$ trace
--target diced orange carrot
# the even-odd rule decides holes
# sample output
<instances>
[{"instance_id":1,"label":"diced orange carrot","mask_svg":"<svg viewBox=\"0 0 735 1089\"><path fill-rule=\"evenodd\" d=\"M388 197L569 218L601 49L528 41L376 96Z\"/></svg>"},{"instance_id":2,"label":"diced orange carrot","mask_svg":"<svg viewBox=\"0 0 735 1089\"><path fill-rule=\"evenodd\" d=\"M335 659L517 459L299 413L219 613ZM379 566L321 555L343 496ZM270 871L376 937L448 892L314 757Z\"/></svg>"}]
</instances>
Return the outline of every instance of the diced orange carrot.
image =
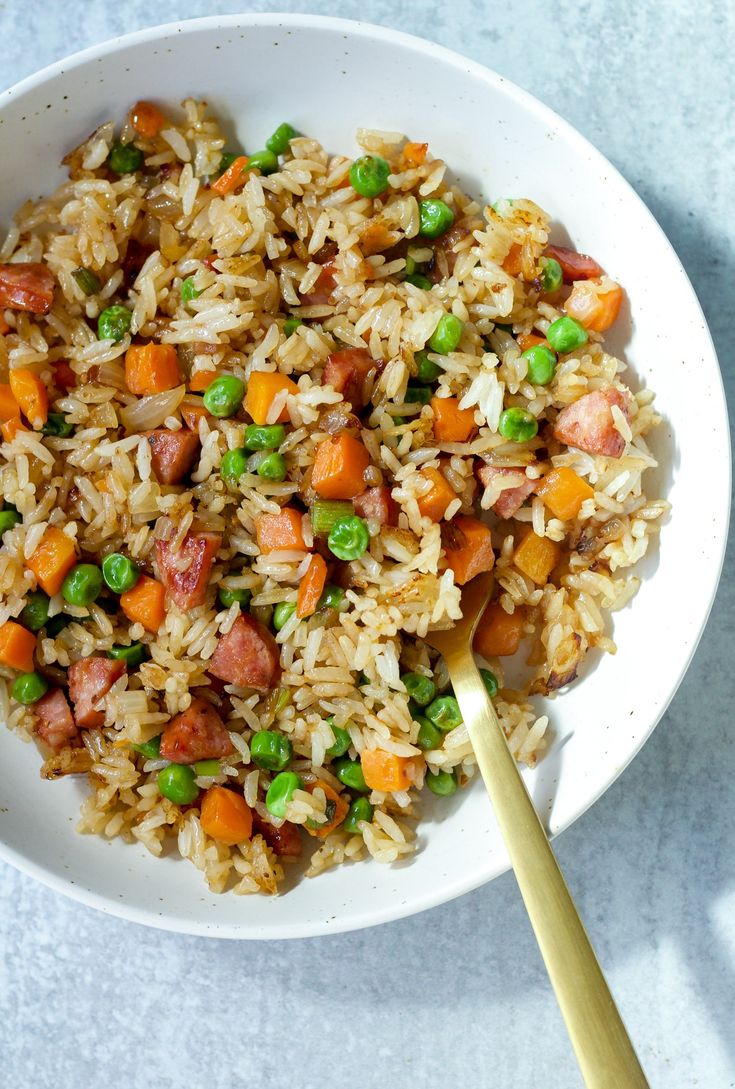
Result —
<instances>
[{"instance_id":1,"label":"diced orange carrot","mask_svg":"<svg viewBox=\"0 0 735 1089\"><path fill-rule=\"evenodd\" d=\"M54 380L57 386L63 390L67 390L74 387L77 383L77 376L67 360L58 360L53 364L54 370Z\"/></svg>"},{"instance_id":2,"label":"diced orange carrot","mask_svg":"<svg viewBox=\"0 0 735 1089\"><path fill-rule=\"evenodd\" d=\"M366 491L367 485L363 476L370 463L370 456L362 442L345 430L337 435L320 443L316 451L311 483L321 498L344 500L352 499Z\"/></svg>"},{"instance_id":3,"label":"diced orange carrot","mask_svg":"<svg viewBox=\"0 0 735 1089\"><path fill-rule=\"evenodd\" d=\"M246 170L248 162L248 156L239 156L232 163L210 186L211 190L219 196L224 196L235 191L238 187L244 183Z\"/></svg>"},{"instance_id":4,"label":"diced orange carrot","mask_svg":"<svg viewBox=\"0 0 735 1089\"><path fill-rule=\"evenodd\" d=\"M574 471L570 468L563 466L552 470L542 478L536 488L536 494L542 498L544 503L555 517L562 520L572 519L577 517L584 501L594 496L594 489Z\"/></svg>"},{"instance_id":5,"label":"diced orange carrot","mask_svg":"<svg viewBox=\"0 0 735 1089\"><path fill-rule=\"evenodd\" d=\"M487 659L498 656L509 656L515 654L519 647L522 635L525 616L523 607L517 607L512 614L507 613L499 602L495 601L487 606L480 620L473 642L473 648L476 653Z\"/></svg>"},{"instance_id":6,"label":"diced orange carrot","mask_svg":"<svg viewBox=\"0 0 735 1089\"><path fill-rule=\"evenodd\" d=\"M412 765L412 758L399 756L395 754L378 749L364 750L361 759L362 769L366 784L372 790L387 792L403 791L410 787L412 779L408 773L409 769Z\"/></svg>"},{"instance_id":7,"label":"diced orange carrot","mask_svg":"<svg viewBox=\"0 0 735 1089\"><path fill-rule=\"evenodd\" d=\"M310 835L323 839L338 827L346 817L349 809L349 805L345 798L328 784L320 780L305 785L305 789L312 795L317 788L322 790L326 796L328 809L327 808L328 819L326 823L312 827L305 825L305 829ZM331 816L328 816L331 808Z\"/></svg>"},{"instance_id":8,"label":"diced orange carrot","mask_svg":"<svg viewBox=\"0 0 735 1089\"><path fill-rule=\"evenodd\" d=\"M120 597L120 606L127 617L134 622L139 622L149 631L154 633L158 631L165 617L165 590L163 584L155 579L142 574L138 581L132 589L123 593Z\"/></svg>"},{"instance_id":9,"label":"diced orange carrot","mask_svg":"<svg viewBox=\"0 0 735 1089\"><path fill-rule=\"evenodd\" d=\"M296 614L299 618L305 618L313 615L316 610L320 598L323 592L327 577L327 564L323 557L316 552L311 558L306 572L300 582L297 599Z\"/></svg>"},{"instance_id":10,"label":"diced orange carrot","mask_svg":"<svg viewBox=\"0 0 735 1089\"><path fill-rule=\"evenodd\" d=\"M183 382L176 349L172 344L150 343L131 345L127 350L125 358L125 379L129 392L140 395L149 395L169 390Z\"/></svg>"},{"instance_id":11,"label":"diced orange carrot","mask_svg":"<svg viewBox=\"0 0 735 1089\"><path fill-rule=\"evenodd\" d=\"M255 519L256 539L260 552L266 554L273 551L307 551L303 535L303 515L293 508L283 507L277 515L271 514L262 514Z\"/></svg>"},{"instance_id":12,"label":"diced orange carrot","mask_svg":"<svg viewBox=\"0 0 735 1089\"><path fill-rule=\"evenodd\" d=\"M217 376L217 372L213 370L200 370L193 374L190 379L189 384L190 389L194 392L200 392L205 390Z\"/></svg>"},{"instance_id":13,"label":"diced orange carrot","mask_svg":"<svg viewBox=\"0 0 735 1089\"><path fill-rule=\"evenodd\" d=\"M588 280L575 282L572 291L565 304L566 313L588 329L598 332L603 332L610 328L618 316L623 298L623 289L615 281Z\"/></svg>"},{"instance_id":14,"label":"diced orange carrot","mask_svg":"<svg viewBox=\"0 0 735 1089\"><path fill-rule=\"evenodd\" d=\"M0 626L0 663L14 669L27 673L34 672L34 656L37 640L35 635L23 626L12 621L7 621Z\"/></svg>"},{"instance_id":15,"label":"diced orange carrot","mask_svg":"<svg viewBox=\"0 0 735 1089\"><path fill-rule=\"evenodd\" d=\"M157 107L150 102L140 99L132 108L130 112L130 120L133 128L139 135L147 139L155 138L167 122L166 117Z\"/></svg>"},{"instance_id":16,"label":"diced orange carrot","mask_svg":"<svg viewBox=\"0 0 735 1089\"><path fill-rule=\"evenodd\" d=\"M519 346L522 352L527 350L531 347L538 345L548 346L546 339L533 333L527 334L519 334L516 339Z\"/></svg>"},{"instance_id":17,"label":"diced orange carrot","mask_svg":"<svg viewBox=\"0 0 735 1089\"><path fill-rule=\"evenodd\" d=\"M432 486L425 494L417 498L417 505L422 516L430 518L434 523L442 520L450 503L456 498L456 494L442 473L437 468L428 468L421 471L420 476L430 481Z\"/></svg>"},{"instance_id":18,"label":"diced orange carrot","mask_svg":"<svg viewBox=\"0 0 735 1089\"><path fill-rule=\"evenodd\" d=\"M519 276L522 270L521 251L521 246L517 243L513 243L502 264L503 270L512 276Z\"/></svg>"},{"instance_id":19,"label":"diced orange carrot","mask_svg":"<svg viewBox=\"0 0 735 1089\"><path fill-rule=\"evenodd\" d=\"M268 417L274 398L285 389L290 394L297 393L297 385L288 377L276 372L261 372L257 371L252 373L248 381L244 407L255 423L261 425L268 423L284 423L290 420L287 408L283 408L276 420L269 421Z\"/></svg>"},{"instance_id":20,"label":"diced orange carrot","mask_svg":"<svg viewBox=\"0 0 735 1089\"><path fill-rule=\"evenodd\" d=\"M428 143L407 142L402 150L401 157L401 165L406 169L410 169L422 165L426 158L428 150Z\"/></svg>"},{"instance_id":21,"label":"diced orange carrot","mask_svg":"<svg viewBox=\"0 0 735 1089\"><path fill-rule=\"evenodd\" d=\"M453 547L445 546L445 554L448 566L453 570L456 584L463 585L480 573L492 570L495 558L492 545L491 532L488 526L474 517L466 516L456 516L447 526L448 535L453 539Z\"/></svg>"},{"instance_id":22,"label":"diced orange carrot","mask_svg":"<svg viewBox=\"0 0 735 1089\"><path fill-rule=\"evenodd\" d=\"M180 406L180 411L182 418L189 429L198 432L199 420L203 418L211 420L212 416L207 410L202 402L201 398L193 398L189 400L184 399Z\"/></svg>"},{"instance_id":23,"label":"diced orange carrot","mask_svg":"<svg viewBox=\"0 0 735 1089\"><path fill-rule=\"evenodd\" d=\"M474 409L459 409L459 399L451 397L447 398L435 396L431 398L431 405L434 415L434 421L433 428L435 437L439 442L458 443L467 441L475 430Z\"/></svg>"},{"instance_id":24,"label":"diced orange carrot","mask_svg":"<svg viewBox=\"0 0 735 1089\"><path fill-rule=\"evenodd\" d=\"M0 421L4 422L20 416L20 409L9 384L5 383L0 383Z\"/></svg>"},{"instance_id":25,"label":"diced orange carrot","mask_svg":"<svg viewBox=\"0 0 735 1089\"><path fill-rule=\"evenodd\" d=\"M10 387L21 411L33 428L38 430L46 423L48 416L48 394L44 383L34 372L27 368L18 368L11 371L9 377Z\"/></svg>"},{"instance_id":26,"label":"diced orange carrot","mask_svg":"<svg viewBox=\"0 0 735 1089\"><path fill-rule=\"evenodd\" d=\"M391 231L382 222L372 222L360 233L360 249L365 257L380 253L392 246L400 236Z\"/></svg>"},{"instance_id":27,"label":"diced orange carrot","mask_svg":"<svg viewBox=\"0 0 735 1089\"><path fill-rule=\"evenodd\" d=\"M533 532L529 532L515 550L513 559L516 567L538 585L544 585L548 580L550 574L559 561L561 554L560 545L546 537L540 537Z\"/></svg>"},{"instance_id":28,"label":"diced orange carrot","mask_svg":"<svg viewBox=\"0 0 735 1089\"><path fill-rule=\"evenodd\" d=\"M19 416L15 416L0 425L0 431L5 442L12 442L18 431L24 431L28 429L23 425Z\"/></svg>"},{"instance_id":29,"label":"diced orange carrot","mask_svg":"<svg viewBox=\"0 0 735 1089\"><path fill-rule=\"evenodd\" d=\"M50 597L59 592L64 579L76 562L76 553L74 541L57 527L52 526L47 528L38 545L27 562L27 566L36 576L37 582Z\"/></svg>"},{"instance_id":30,"label":"diced orange carrot","mask_svg":"<svg viewBox=\"0 0 735 1089\"><path fill-rule=\"evenodd\" d=\"M201 803L200 820L204 832L217 841L232 847L251 838L253 821L252 811L243 796L223 786L212 786L205 793Z\"/></svg>"}]
</instances>

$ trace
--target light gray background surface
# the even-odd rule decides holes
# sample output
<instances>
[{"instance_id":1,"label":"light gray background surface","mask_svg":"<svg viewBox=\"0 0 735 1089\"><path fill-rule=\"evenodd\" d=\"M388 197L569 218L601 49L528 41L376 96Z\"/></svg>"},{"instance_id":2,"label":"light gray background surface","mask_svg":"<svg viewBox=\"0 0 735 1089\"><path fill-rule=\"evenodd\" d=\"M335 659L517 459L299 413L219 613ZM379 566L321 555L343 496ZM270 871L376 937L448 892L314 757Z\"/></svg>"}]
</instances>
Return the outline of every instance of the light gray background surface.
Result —
<instances>
[{"instance_id":1,"label":"light gray background surface","mask_svg":"<svg viewBox=\"0 0 735 1089\"><path fill-rule=\"evenodd\" d=\"M210 1089L315 1089L347 1082L365 1089L454 1089L460 1085L497 1089L569 1089L581 1082L514 883L509 875L443 908L371 931L292 943L230 943L163 934L88 910L0 864L0 1087L206 1087ZM687 678L661 724L638 758L600 802L557 841L557 852L654 1087L724 1089L735 1085L735 822L733 818L733 585L728 566L711 621ZM680 254L703 304L731 391L735 286L735 229L731 203L735 170L735 7L728 3L578 0L483 3L478 0L284 3L277 8L366 19L433 39L488 65L528 89L568 119L615 163L647 202ZM245 3L168 0L70 0L40 4L0 1L0 89L74 50L139 27L207 14L238 12Z\"/></svg>"}]
</instances>

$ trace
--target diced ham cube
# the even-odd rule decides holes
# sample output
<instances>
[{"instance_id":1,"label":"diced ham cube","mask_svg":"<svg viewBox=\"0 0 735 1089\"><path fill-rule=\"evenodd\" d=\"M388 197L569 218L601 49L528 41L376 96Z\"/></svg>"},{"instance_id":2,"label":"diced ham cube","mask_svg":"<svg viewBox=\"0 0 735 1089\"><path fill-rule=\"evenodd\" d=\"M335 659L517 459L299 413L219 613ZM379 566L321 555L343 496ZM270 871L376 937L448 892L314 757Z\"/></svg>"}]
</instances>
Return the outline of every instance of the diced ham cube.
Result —
<instances>
[{"instance_id":1,"label":"diced ham cube","mask_svg":"<svg viewBox=\"0 0 735 1089\"><path fill-rule=\"evenodd\" d=\"M588 393L562 410L557 417L554 427L554 435L561 442L592 454L620 458L627 443L615 426L612 407L617 405L626 419L630 420L630 394L613 388Z\"/></svg>"},{"instance_id":2,"label":"diced ham cube","mask_svg":"<svg viewBox=\"0 0 735 1089\"><path fill-rule=\"evenodd\" d=\"M157 540L155 547L159 576L165 588L179 608L186 611L203 604L206 598L211 571L222 541L220 534L208 532L190 532L184 539L180 549L173 552L168 541Z\"/></svg>"},{"instance_id":3,"label":"diced ham cube","mask_svg":"<svg viewBox=\"0 0 735 1089\"><path fill-rule=\"evenodd\" d=\"M194 697L188 709L174 716L164 730L160 741L160 752L163 759L182 764L192 764L200 760L219 759L232 753L234 748L227 730L219 714L211 704L201 697Z\"/></svg>"},{"instance_id":4,"label":"diced ham cube","mask_svg":"<svg viewBox=\"0 0 735 1089\"><path fill-rule=\"evenodd\" d=\"M483 464L477 468L477 476L484 487L498 488L506 478L513 485L504 488L500 491L497 499L492 505L491 509L502 519L509 519L513 517L534 490L537 481L528 480L522 468L497 467Z\"/></svg>"},{"instance_id":5,"label":"diced ham cube","mask_svg":"<svg viewBox=\"0 0 735 1089\"><path fill-rule=\"evenodd\" d=\"M268 691L277 685L280 678L280 650L272 634L261 624L247 613L241 613L228 633L220 637L217 647L209 665L209 673L229 684L254 688L261 691Z\"/></svg>"},{"instance_id":6,"label":"diced ham cube","mask_svg":"<svg viewBox=\"0 0 735 1089\"><path fill-rule=\"evenodd\" d=\"M345 401L350 403L355 410L362 409L368 402L366 383L371 371L376 371L377 365L366 349L347 349L332 354L328 357L322 376L322 384L332 386L335 390L343 395Z\"/></svg>"},{"instance_id":7,"label":"diced ham cube","mask_svg":"<svg viewBox=\"0 0 735 1089\"><path fill-rule=\"evenodd\" d=\"M65 694L61 688L55 688L46 693L33 707L36 720L36 733L55 753L78 740L79 732Z\"/></svg>"},{"instance_id":8,"label":"diced ham cube","mask_svg":"<svg viewBox=\"0 0 735 1089\"><path fill-rule=\"evenodd\" d=\"M578 252L566 247L549 245L544 255L555 259L561 266L564 282L571 283L577 280L584 280L599 277L603 271L601 267L592 257Z\"/></svg>"},{"instance_id":9,"label":"diced ham cube","mask_svg":"<svg viewBox=\"0 0 735 1089\"><path fill-rule=\"evenodd\" d=\"M332 259L322 266L322 269L311 291L300 295L300 305L307 306L328 304L336 285L334 274L334 265Z\"/></svg>"},{"instance_id":10,"label":"diced ham cube","mask_svg":"<svg viewBox=\"0 0 735 1089\"><path fill-rule=\"evenodd\" d=\"M398 525L399 506L393 498L389 487L381 486L367 489L363 494L354 498L353 503L356 514L364 519L377 521L380 525L386 525L394 527Z\"/></svg>"},{"instance_id":11,"label":"diced ham cube","mask_svg":"<svg viewBox=\"0 0 735 1089\"><path fill-rule=\"evenodd\" d=\"M151 447L151 461L153 470L159 482L166 485L177 484L190 472L199 451L200 441L196 431L184 429L175 432L164 428L160 428L142 433Z\"/></svg>"},{"instance_id":12,"label":"diced ham cube","mask_svg":"<svg viewBox=\"0 0 735 1089\"><path fill-rule=\"evenodd\" d=\"M280 857L295 858L300 856L302 849L301 837L297 826L285 820L278 828L253 811L253 821L254 831L260 834L268 845Z\"/></svg>"},{"instance_id":13,"label":"diced ham cube","mask_svg":"<svg viewBox=\"0 0 735 1089\"><path fill-rule=\"evenodd\" d=\"M77 726L83 728L100 727L104 721L104 709L98 709L98 704L107 694L112 686L127 670L124 662L95 656L82 659L71 665L68 671L69 696L74 706L74 716Z\"/></svg>"},{"instance_id":14,"label":"diced ham cube","mask_svg":"<svg viewBox=\"0 0 735 1089\"><path fill-rule=\"evenodd\" d=\"M27 311L38 314L47 314L51 308L55 283L53 275L45 265L40 263L20 263L0 264L0 308Z\"/></svg>"}]
</instances>

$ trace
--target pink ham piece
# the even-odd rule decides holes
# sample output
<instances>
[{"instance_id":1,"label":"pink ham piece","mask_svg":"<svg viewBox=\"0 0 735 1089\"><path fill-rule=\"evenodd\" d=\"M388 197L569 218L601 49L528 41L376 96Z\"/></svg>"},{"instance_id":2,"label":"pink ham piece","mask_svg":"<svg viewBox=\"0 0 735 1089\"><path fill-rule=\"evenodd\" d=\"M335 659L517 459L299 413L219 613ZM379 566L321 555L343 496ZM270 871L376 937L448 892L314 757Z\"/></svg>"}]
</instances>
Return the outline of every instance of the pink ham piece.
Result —
<instances>
[{"instance_id":1,"label":"pink ham piece","mask_svg":"<svg viewBox=\"0 0 735 1089\"><path fill-rule=\"evenodd\" d=\"M193 697L188 709L173 717L161 735L160 752L163 759L182 764L192 764L200 760L219 759L232 753L234 748L222 719L213 706L201 697Z\"/></svg>"},{"instance_id":2,"label":"pink ham piece","mask_svg":"<svg viewBox=\"0 0 735 1089\"><path fill-rule=\"evenodd\" d=\"M356 514L364 519L376 521L380 524L394 527L398 525L399 506L392 497L390 488L383 486L368 488L363 494L354 498L353 503Z\"/></svg>"},{"instance_id":3,"label":"pink ham piece","mask_svg":"<svg viewBox=\"0 0 735 1089\"><path fill-rule=\"evenodd\" d=\"M366 381L370 372L376 369L376 363L365 349L346 349L332 354L328 357L322 376L322 385L329 385L343 395L344 400L350 403L353 409L360 410L367 404L369 399L365 394Z\"/></svg>"},{"instance_id":4,"label":"pink ham piece","mask_svg":"<svg viewBox=\"0 0 735 1089\"><path fill-rule=\"evenodd\" d=\"M153 470L159 482L167 485L178 484L190 472L199 451L200 441L197 433L193 430L183 429L176 431L161 428L142 433L151 447L151 462Z\"/></svg>"},{"instance_id":5,"label":"pink ham piece","mask_svg":"<svg viewBox=\"0 0 735 1089\"><path fill-rule=\"evenodd\" d=\"M61 688L55 688L46 693L41 699L36 702L33 708L36 719L36 733L55 753L77 741L79 732L65 694Z\"/></svg>"},{"instance_id":6,"label":"pink ham piece","mask_svg":"<svg viewBox=\"0 0 735 1089\"><path fill-rule=\"evenodd\" d=\"M564 283L571 283L577 280L584 280L596 278L602 275L603 270L593 258L566 247L550 245L545 252L545 256L555 259L561 265Z\"/></svg>"},{"instance_id":7,"label":"pink ham piece","mask_svg":"<svg viewBox=\"0 0 735 1089\"><path fill-rule=\"evenodd\" d=\"M280 678L280 650L272 634L261 624L248 614L241 613L229 631L221 637L209 665L209 672L215 677L234 685L268 691L277 685Z\"/></svg>"},{"instance_id":8,"label":"pink ham piece","mask_svg":"<svg viewBox=\"0 0 735 1089\"><path fill-rule=\"evenodd\" d=\"M203 604L206 598L211 571L222 541L221 535L209 532L190 532L185 538L179 551L173 553L168 541L157 540L155 547L157 564L161 581L169 594L179 608L186 611Z\"/></svg>"},{"instance_id":9,"label":"pink ham piece","mask_svg":"<svg viewBox=\"0 0 735 1089\"><path fill-rule=\"evenodd\" d=\"M522 482L512 487L508 487L501 491L491 509L502 519L509 519L513 517L525 501L533 492L537 482L526 477L523 468L516 468L496 467L483 464L476 471L477 476L484 487L495 486L499 485L503 478L513 477L518 478L523 478Z\"/></svg>"},{"instance_id":10,"label":"pink ham piece","mask_svg":"<svg viewBox=\"0 0 735 1089\"><path fill-rule=\"evenodd\" d=\"M99 703L107 694L112 686L126 671L125 662L99 657L89 657L80 660L70 666L68 672L69 696L74 706L74 718L78 727L87 728L102 726L104 720L104 709L97 709Z\"/></svg>"},{"instance_id":11,"label":"pink ham piece","mask_svg":"<svg viewBox=\"0 0 735 1089\"><path fill-rule=\"evenodd\" d=\"M625 449L626 442L615 426L612 407L617 405L626 419L630 420L630 394L613 388L588 393L562 410L556 420L554 427L554 436L561 442L591 454L619 458Z\"/></svg>"},{"instance_id":12,"label":"pink ham piece","mask_svg":"<svg viewBox=\"0 0 735 1089\"><path fill-rule=\"evenodd\" d=\"M52 305L55 280L48 268L42 263L20 263L0 264L0 307L42 314L48 313Z\"/></svg>"},{"instance_id":13,"label":"pink ham piece","mask_svg":"<svg viewBox=\"0 0 735 1089\"><path fill-rule=\"evenodd\" d=\"M263 818L254 809L253 814L253 822L254 830L262 836L268 846L280 857L295 858L300 856L302 849L301 837L297 826L285 820L278 828Z\"/></svg>"}]
</instances>

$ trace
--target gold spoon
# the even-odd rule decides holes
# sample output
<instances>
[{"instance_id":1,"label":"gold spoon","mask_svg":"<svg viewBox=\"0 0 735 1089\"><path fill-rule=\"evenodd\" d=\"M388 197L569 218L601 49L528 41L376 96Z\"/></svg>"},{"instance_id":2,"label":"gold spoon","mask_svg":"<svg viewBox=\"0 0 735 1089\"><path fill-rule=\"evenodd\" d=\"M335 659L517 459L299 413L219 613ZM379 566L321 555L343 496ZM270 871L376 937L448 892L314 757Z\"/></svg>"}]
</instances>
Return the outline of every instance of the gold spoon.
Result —
<instances>
[{"instance_id":1,"label":"gold spoon","mask_svg":"<svg viewBox=\"0 0 735 1089\"><path fill-rule=\"evenodd\" d=\"M590 1089L648 1089L648 1084L544 830L533 805L476 666L472 651L472 638L491 591L494 577L489 573L477 577L465 586L462 595L463 618L450 630L429 632L425 640L443 655L485 785L493 805L522 896L586 1085Z\"/></svg>"}]
</instances>

